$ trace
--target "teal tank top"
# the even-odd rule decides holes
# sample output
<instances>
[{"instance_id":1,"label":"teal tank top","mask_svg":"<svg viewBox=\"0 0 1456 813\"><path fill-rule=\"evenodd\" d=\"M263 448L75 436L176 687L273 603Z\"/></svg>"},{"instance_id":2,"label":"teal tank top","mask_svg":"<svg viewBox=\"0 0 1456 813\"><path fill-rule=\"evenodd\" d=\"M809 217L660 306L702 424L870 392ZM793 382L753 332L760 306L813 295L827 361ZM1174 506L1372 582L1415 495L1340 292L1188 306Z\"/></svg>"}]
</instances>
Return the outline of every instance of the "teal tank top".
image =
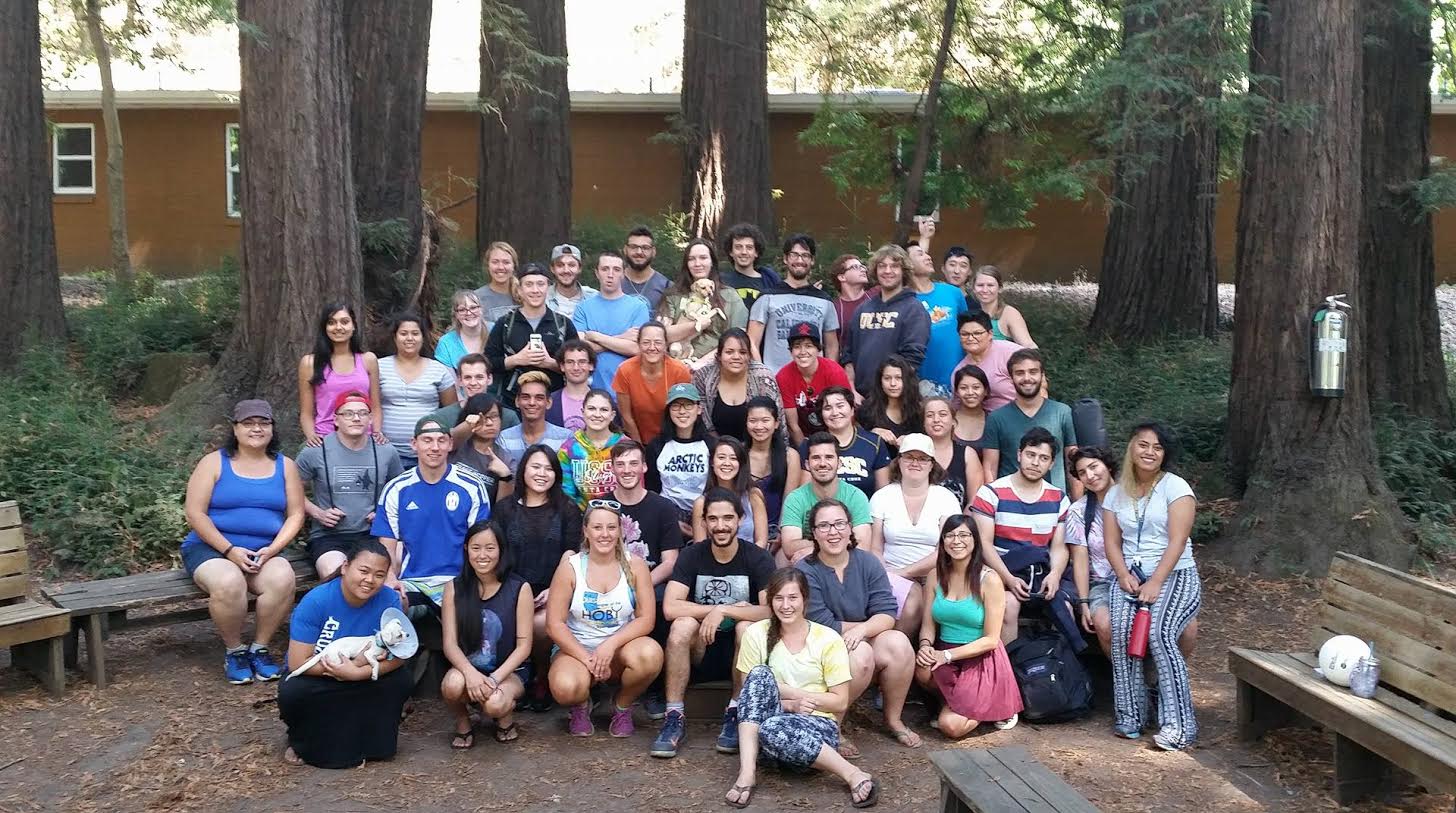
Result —
<instances>
[{"instance_id":1,"label":"teal tank top","mask_svg":"<svg viewBox=\"0 0 1456 813\"><path fill-rule=\"evenodd\" d=\"M1007 341L1011 341L1010 337L1003 332L1000 327L1000 319L996 318L991 318L991 331L993 339Z\"/></svg>"},{"instance_id":2,"label":"teal tank top","mask_svg":"<svg viewBox=\"0 0 1456 813\"><path fill-rule=\"evenodd\" d=\"M985 618L984 606L974 597L970 596L960 600L951 600L946 598L941 588L937 585L931 609L933 619L936 623L939 631L939 638L946 643L958 645L969 643L982 637Z\"/></svg>"}]
</instances>

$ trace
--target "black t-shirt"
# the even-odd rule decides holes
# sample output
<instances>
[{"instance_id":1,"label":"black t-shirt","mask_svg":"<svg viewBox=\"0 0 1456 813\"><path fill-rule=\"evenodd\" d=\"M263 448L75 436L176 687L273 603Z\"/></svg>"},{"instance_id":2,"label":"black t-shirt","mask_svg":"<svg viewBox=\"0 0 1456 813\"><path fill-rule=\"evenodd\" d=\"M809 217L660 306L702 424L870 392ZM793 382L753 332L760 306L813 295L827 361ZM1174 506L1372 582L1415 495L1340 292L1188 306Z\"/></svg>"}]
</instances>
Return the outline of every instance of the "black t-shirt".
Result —
<instances>
[{"instance_id":1,"label":"black t-shirt","mask_svg":"<svg viewBox=\"0 0 1456 813\"><path fill-rule=\"evenodd\" d=\"M644 559L650 570L660 563L663 551L680 549L683 545L683 535L678 523L680 512L672 501L658 494L648 491L640 502L633 504L621 503L623 525L622 529L624 541L628 553Z\"/></svg>"},{"instance_id":2,"label":"black t-shirt","mask_svg":"<svg viewBox=\"0 0 1456 813\"><path fill-rule=\"evenodd\" d=\"M568 500L558 507L548 503L540 506L528 507L522 504L519 497L513 496L496 505L492 523L500 545L509 552L513 563L513 572L527 582L535 595L548 588L564 552L578 550L581 542L582 517L576 505Z\"/></svg>"},{"instance_id":3,"label":"black t-shirt","mask_svg":"<svg viewBox=\"0 0 1456 813\"><path fill-rule=\"evenodd\" d=\"M759 593L765 589L776 564L772 555L754 545L738 542L738 551L728 563L720 563L714 558L711 541L701 541L684 548L677 558L670 580L685 585L689 591L689 600L699 605L727 605L743 601L757 605Z\"/></svg>"}]
</instances>

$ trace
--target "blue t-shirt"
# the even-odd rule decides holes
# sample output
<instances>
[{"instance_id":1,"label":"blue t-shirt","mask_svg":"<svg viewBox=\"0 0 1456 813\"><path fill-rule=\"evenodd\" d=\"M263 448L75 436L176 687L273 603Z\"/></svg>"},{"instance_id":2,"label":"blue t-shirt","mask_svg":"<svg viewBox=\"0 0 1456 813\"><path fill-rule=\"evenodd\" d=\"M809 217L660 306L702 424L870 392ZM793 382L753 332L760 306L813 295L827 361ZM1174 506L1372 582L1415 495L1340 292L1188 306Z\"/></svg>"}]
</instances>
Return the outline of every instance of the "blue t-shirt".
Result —
<instances>
[{"instance_id":1,"label":"blue t-shirt","mask_svg":"<svg viewBox=\"0 0 1456 813\"><path fill-rule=\"evenodd\" d=\"M466 531L473 523L490 517L487 483L481 475L468 467L450 464L439 482L432 484L420 477L416 467L388 482L381 496L370 532L373 536L398 539L402 546L400 578L407 579L458 575L462 566Z\"/></svg>"},{"instance_id":2,"label":"blue t-shirt","mask_svg":"<svg viewBox=\"0 0 1456 813\"><path fill-rule=\"evenodd\" d=\"M916 297L925 308L930 320L930 330L925 359L920 366L919 373L921 380L932 381L949 392L954 368L964 356L959 337L959 315L968 312L965 296L958 288L947 283L935 282L932 291L925 293L917 292Z\"/></svg>"},{"instance_id":3,"label":"blue t-shirt","mask_svg":"<svg viewBox=\"0 0 1456 813\"><path fill-rule=\"evenodd\" d=\"M399 594L392 589L382 588L361 606L356 608L348 604L342 593L342 579L336 578L314 588L298 603L291 617L289 638L294 641L313 644L315 654L337 638L371 636L378 632L382 613L389 607L400 608Z\"/></svg>"},{"instance_id":4,"label":"blue t-shirt","mask_svg":"<svg viewBox=\"0 0 1456 813\"><path fill-rule=\"evenodd\" d=\"M639 327L651 319L646 300L639 296L624 295L609 300L602 294L584 301L578 305L572 317L572 321L579 334L589 330L608 335L618 335L634 327ZM598 353L591 386L611 391L617 369L626 357L617 353L603 350Z\"/></svg>"},{"instance_id":5,"label":"blue t-shirt","mask_svg":"<svg viewBox=\"0 0 1456 813\"><path fill-rule=\"evenodd\" d=\"M888 447L879 436L857 429L853 442L847 446L838 448L839 460L838 478L860 489L868 499L875 491L875 472L889 465L890 459ZM806 439L799 448L803 468L807 471L808 452Z\"/></svg>"}]
</instances>

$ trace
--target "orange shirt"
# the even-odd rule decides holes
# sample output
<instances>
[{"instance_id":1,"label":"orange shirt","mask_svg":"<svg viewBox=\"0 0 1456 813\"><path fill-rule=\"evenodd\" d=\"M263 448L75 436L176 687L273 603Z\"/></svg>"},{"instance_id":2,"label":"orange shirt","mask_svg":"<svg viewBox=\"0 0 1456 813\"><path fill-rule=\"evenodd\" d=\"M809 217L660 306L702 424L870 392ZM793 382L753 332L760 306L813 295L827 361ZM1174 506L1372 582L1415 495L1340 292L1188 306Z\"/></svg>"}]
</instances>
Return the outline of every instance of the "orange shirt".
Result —
<instances>
[{"instance_id":1,"label":"orange shirt","mask_svg":"<svg viewBox=\"0 0 1456 813\"><path fill-rule=\"evenodd\" d=\"M675 384L691 382L691 372L685 363L670 357L664 358L662 376L651 386L642 375L640 357L633 357L626 360L619 366L613 381L613 388L620 396L624 394L628 396L633 419L640 435L639 442L646 445L659 435L666 408L667 391Z\"/></svg>"}]
</instances>

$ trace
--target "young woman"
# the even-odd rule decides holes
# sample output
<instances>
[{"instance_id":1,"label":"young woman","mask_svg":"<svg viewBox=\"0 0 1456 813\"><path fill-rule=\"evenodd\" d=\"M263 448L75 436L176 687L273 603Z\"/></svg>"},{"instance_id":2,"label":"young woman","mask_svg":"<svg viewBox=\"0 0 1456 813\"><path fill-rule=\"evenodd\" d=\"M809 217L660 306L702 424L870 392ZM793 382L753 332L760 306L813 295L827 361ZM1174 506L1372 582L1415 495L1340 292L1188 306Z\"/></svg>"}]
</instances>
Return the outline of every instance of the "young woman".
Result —
<instances>
[{"instance_id":1,"label":"young woman","mask_svg":"<svg viewBox=\"0 0 1456 813\"><path fill-rule=\"evenodd\" d=\"M279 714L287 728L288 746L283 758L290 764L306 763L317 768L348 768L395 756L401 713L413 687L407 659L380 659L378 680L373 679L373 667L362 657L338 666L321 661L299 676L282 681L278 693ZM318 585L301 600L290 621L288 658L290 671L296 669L335 638L376 635L384 610L400 607L398 593L384 588L391 566L390 554L376 538L364 538L351 549L339 577Z\"/></svg>"},{"instance_id":2,"label":"young woman","mask_svg":"<svg viewBox=\"0 0 1456 813\"><path fill-rule=\"evenodd\" d=\"M647 447L644 454L647 465L646 488L667 498L678 508L681 525L685 535L693 531L694 501L706 492L711 464L710 437L702 419L699 393L690 383L674 386L657 436Z\"/></svg>"},{"instance_id":3,"label":"young woman","mask_svg":"<svg viewBox=\"0 0 1456 813\"><path fill-rule=\"evenodd\" d=\"M747 401L753 397L763 395L779 401L780 395L773 371L760 362L751 361L750 344L747 333L741 328L733 327L723 332L718 342L716 360L695 370L692 375L694 385L705 398L703 420L712 434L732 436L746 442Z\"/></svg>"},{"instance_id":4,"label":"young woman","mask_svg":"<svg viewBox=\"0 0 1456 813\"><path fill-rule=\"evenodd\" d=\"M738 699L739 773L724 799L736 808L748 807L755 788L759 754L793 768L827 770L846 782L854 808L868 808L878 803L880 783L839 755L840 732L836 717L847 710L852 672L848 650L842 638L832 630L809 620L806 614L811 590L804 573L788 567L774 571L765 592L771 608L770 618L750 624L739 645L735 668L746 676Z\"/></svg>"},{"instance_id":5,"label":"young woman","mask_svg":"<svg viewBox=\"0 0 1456 813\"><path fill-rule=\"evenodd\" d=\"M995 721L996 728L1004 730L1014 727L1023 706L1012 667L1000 636L1005 587L993 571L985 566L973 518L961 513L948 518L941 529L934 567L923 588L923 603L930 608L920 624L915 676L919 683L945 700L938 717L938 729L949 740L967 737L983 721Z\"/></svg>"},{"instance_id":6,"label":"young woman","mask_svg":"<svg viewBox=\"0 0 1456 813\"><path fill-rule=\"evenodd\" d=\"M840 462L839 477L846 482L857 487L869 498L889 483L890 448L880 436L859 428L854 421L853 394L848 388L830 387L820 396L820 419L825 428L836 440ZM807 448L801 444L800 449L801 458L807 459Z\"/></svg>"},{"instance_id":7,"label":"young woman","mask_svg":"<svg viewBox=\"0 0 1456 813\"><path fill-rule=\"evenodd\" d=\"M615 478L610 465L610 449L625 436L612 429L617 414L610 394L605 390L593 388L584 400L582 409L585 426L561 446L558 457L562 472L562 482L564 493L584 511L590 501L607 496L616 487Z\"/></svg>"},{"instance_id":8,"label":"young woman","mask_svg":"<svg viewBox=\"0 0 1456 813\"><path fill-rule=\"evenodd\" d=\"M953 387L956 399L954 414L955 422L955 437L971 446L978 455L984 447L984 433L987 414L985 402L990 387L986 374L977 365L969 364L956 370L953 376ZM973 490L967 496L975 495Z\"/></svg>"},{"instance_id":9,"label":"young woman","mask_svg":"<svg viewBox=\"0 0 1456 813\"><path fill-rule=\"evenodd\" d=\"M891 355L881 362L876 373L877 387L870 392L858 411L857 419L860 426L878 436L893 452L898 450L900 437L906 434L923 432L922 408L918 377L914 368L897 355Z\"/></svg>"},{"instance_id":10,"label":"young woman","mask_svg":"<svg viewBox=\"0 0 1456 813\"><path fill-rule=\"evenodd\" d=\"M738 531L738 539L764 549L768 548L768 514L762 492L752 483L748 462L748 452L743 443L732 437L718 437L713 442L705 492L717 487L725 488L740 496L741 516ZM703 540L708 538L704 508L705 496L698 496L692 507L692 539Z\"/></svg>"},{"instance_id":11,"label":"young woman","mask_svg":"<svg viewBox=\"0 0 1456 813\"><path fill-rule=\"evenodd\" d=\"M483 259L487 274L487 284L475 290L476 296L482 307L482 328L487 338L495 323L517 305L516 272L520 260L516 251L508 242L496 241L487 246Z\"/></svg>"},{"instance_id":12,"label":"young woman","mask_svg":"<svg viewBox=\"0 0 1456 813\"><path fill-rule=\"evenodd\" d=\"M336 428L332 409L340 396L354 391L367 393L372 403L380 403L379 361L373 353L364 352L358 324L351 306L341 301L325 305L319 317L313 354L303 356L299 361L298 378L300 424L306 445L317 446ZM381 413L376 411L372 419L372 432L377 442L384 442L381 426Z\"/></svg>"},{"instance_id":13,"label":"young woman","mask_svg":"<svg viewBox=\"0 0 1456 813\"><path fill-rule=\"evenodd\" d=\"M712 360L723 332L729 328L747 329L749 314L737 290L723 285L719 275L715 249L708 240L694 239L688 243L684 250L679 276L674 286L666 292L659 307L660 318L667 326L667 339L669 343L685 342L691 345L693 356L708 362ZM722 314L697 323L684 312L693 295L692 286L696 281L707 278L713 281L715 288L709 303Z\"/></svg>"},{"instance_id":14,"label":"young woman","mask_svg":"<svg viewBox=\"0 0 1456 813\"><path fill-rule=\"evenodd\" d=\"M522 578L511 572L510 561L486 520L473 525L467 533L465 564L451 589L445 591L442 612L443 652L451 667L442 680L441 692L447 708L455 715L453 749L469 749L475 742L469 711L473 704L496 722L495 739L502 743L516 740L520 734L512 715L531 678L533 594Z\"/></svg>"},{"instance_id":15,"label":"young woman","mask_svg":"<svg viewBox=\"0 0 1456 813\"><path fill-rule=\"evenodd\" d=\"M452 317L449 331L442 336L435 347L435 359L451 369L455 369L460 358L466 355L483 353L488 335L484 328L481 302L473 291L462 289L453 294L451 302Z\"/></svg>"},{"instance_id":16,"label":"young woman","mask_svg":"<svg viewBox=\"0 0 1456 813\"><path fill-rule=\"evenodd\" d=\"M906 726L901 717L914 672L914 651L907 636L895 628L897 604L887 575L878 557L857 548L852 536L849 511L839 500L827 499L817 502L807 517L815 551L795 566L807 575L811 588L806 617L841 633L850 655L852 674L848 703L853 703L877 677L882 693L886 727L901 745L912 748L920 746L921 738ZM839 753L849 759L859 756L859 749L842 733Z\"/></svg>"},{"instance_id":17,"label":"young woman","mask_svg":"<svg viewBox=\"0 0 1456 813\"><path fill-rule=\"evenodd\" d=\"M417 458L410 442L416 421L440 407L458 402L454 372L438 361L420 355L424 340L422 319L417 315L406 311L394 317L390 327L396 353L379 360L382 423L383 431L395 446L406 470L416 465Z\"/></svg>"},{"instance_id":18,"label":"young woman","mask_svg":"<svg viewBox=\"0 0 1456 813\"><path fill-rule=\"evenodd\" d=\"M667 356L667 330L662 323L653 321L640 326L638 334L638 355L627 359L619 366L613 380L613 387L626 434L645 446L651 443L665 428L668 391L676 385L691 382L691 372L685 363Z\"/></svg>"},{"instance_id":19,"label":"young woman","mask_svg":"<svg viewBox=\"0 0 1456 813\"><path fill-rule=\"evenodd\" d=\"M630 737L635 731L630 707L662 670L663 649L650 637L656 615L656 601L650 573L643 559L628 556L623 542L620 512L603 499L585 512L582 550L565 558L556 569L547 604L548 632L559 650L553 657L548 678L555 702L570 707L568 730L572 736L589 736L595 732L590 716L592 685L620 681L608 732L615 737Z\"/></svg>"},{"instance_id":20,"label":"young woman","mask_svg":"<svg viewBox=\"0 0 1456 813\"><path fill-rule=\"evenodd\" d=\"M938 534L946 518L962 512L960 503L951 491L936 483L943 481L945 473L935 458L933 445L927 436L918 433L904 436L901 443L901 454L890 465L891 484L871 495L871 551L885 563L900 609L897 628L911 635L919 628L923 606L917 586L934 567Z\"/></svg>"},{"instance_id":21,"label":"young woman","mask_svg":"<svg viewBox=\"0 0 1456 813\"><path fill-rule=\"evenodd\" d=\"M451 451L450 462L466 465L483 475L487 486L487 494L492 505L512 492L514 474L506 460L506 454L497 442L501 431L501 413L499 401L490 393L480 393L467 399L461 410L457 426L466 423L471 416L476 417L467 440Z\"/></svg>"},{"instance_id":22,"label":"young woman","mask_svg":"<svg viewBox=\"0 0 1456 813\"><path fill-rule=\"evenodd\" d=\"M944 477L939 483L952 492L963 507L968 505L984 481L984 474L980 459L972 445L955 437L955 421L951 400L944 396L937 395L923 400L923 419L927 435L932 441L934 459L944 472Z\"/></svg>"},{"instance_id":23,"label":"young woman","mask_svg":"<svg viewBox=\"0 0 1456 813\"><path fill-rule=\"evenodd\" d=\"M1139 604L1151 607L1149 654L1157 679L1159 731L1153 742L1164 750L1180 750L1194 743L1198 732L1186 661L1176 641L1195 618L1201 603L1201 582L1192 554L1190 536L1196 512L1196 499L1188 482L1170 470L1177 457L1173 432L1163 423L1148 422L1134 427L1122 464L1123 479L1106 494L1103 511L1105 551L1121 592L1110 597L1110 610L1116 734L1124 738L1137 738L1151 717L1145 688L1144 663L1127 655L1126 648L1133 620Z\"/></svg>"},{"instance_id":24,"label":"young woman","mask_svg":"<svg viewBox=\"0 0 1456 813\"><path fill-rule=\"evenodd\" d=\"M747 429L750 441L748 448L748 468L753 485L762 493L768 521L768 536L770 548L777 546L779 523L784 497L799 486L803 478L803 470L799 454L784 441L778 403L765 396L755 396L748 401Z\"/></svg>"},{"instance_id":25,"label":"young woman","mask_svg":"<svg viewBox=\"0 0 1456 813\"><path fill-rule=\"evenodd\" d=\"M1025 348L1039 347L1032 339L1023 316L1015 307L1006 304L1001 300L1002 275L996 266L986 265L977 269L972 282L973 292L985 313L990 317L992 334L994 339L1011 341Z\"/></svg>"},{"instance_id":26,"label":"young woman","mask_svg":"<svg viewBox=\"0 0 1456 813\"><path fill-rule=\"evenodd\" d=\"M268 655L267 644L294 604L295 578L291 564L279 555L298 534L304 522L304 491L295 463L280 453L270 404L261 400L244 400L234 407L229 435L219 451L205 455L195 466L187 484L184 507L191 531L180 545L183 567L208 598L209 613L225 646L224 665L226 681L235 685L275 680L281 671ZM254 644L243 644L242 631L250 594L257 596Z\"/></svg>"}]
</instances>

